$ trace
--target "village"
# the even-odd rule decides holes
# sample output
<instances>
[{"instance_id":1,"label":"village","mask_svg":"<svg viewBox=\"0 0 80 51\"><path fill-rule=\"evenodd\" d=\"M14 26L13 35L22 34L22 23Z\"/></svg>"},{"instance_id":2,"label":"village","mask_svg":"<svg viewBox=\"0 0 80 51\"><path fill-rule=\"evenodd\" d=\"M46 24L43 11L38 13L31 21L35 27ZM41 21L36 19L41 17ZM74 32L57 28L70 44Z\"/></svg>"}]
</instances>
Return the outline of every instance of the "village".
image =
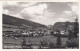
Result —
<instances>
[{"instance_id":1,"label":"village","mask_svg":"<svg viewBox=\"0 0 80 51\"><path fill-rule=\"evenodd\" d=\"M64 48L79 48L78 41L79 40L78 35L78 25L77 21L75 22L70 23L72 22L63 22L65 23L59 22L55 23L54 26L42 26L41 28L39 24L39 27L36 28L35 26L35 28L27 25L27 26L23 24L24 25L15 25L15 22L14 24L12 23L13 24L8 23L10 24L4 22L3 27L3 47L4 49L8 48L9 50L9 48L16 49L14 48L19 49L36 49L34 48L39 49L49 49ZM11 17L13 16L3 15L4 19L6 17ZM72 41L73 39L74 41L75 42ZM75 31L73 30L76 29ZM76 23L76 27L75 25Z\"/></svg>"}]
</instances>

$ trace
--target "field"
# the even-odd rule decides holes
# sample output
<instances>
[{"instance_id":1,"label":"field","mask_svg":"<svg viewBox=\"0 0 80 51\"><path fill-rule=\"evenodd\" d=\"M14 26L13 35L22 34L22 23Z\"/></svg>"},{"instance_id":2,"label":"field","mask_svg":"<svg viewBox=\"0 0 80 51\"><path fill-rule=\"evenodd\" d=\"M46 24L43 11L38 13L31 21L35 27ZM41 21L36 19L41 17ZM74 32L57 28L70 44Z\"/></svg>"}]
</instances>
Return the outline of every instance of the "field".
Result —
<instances>
[{"instance_id":1,"label":"field","mask_svg":"<svg viewBox=\"0 0 80 51\"><path fill-rule=\"evenodd\" d=\"M23 37L17 37L17 39L16 40L12 38L3 38L3 47L4 49L7 48L13 49L17 48L15 49L21 48L21 42L23 41ZM52 42L56 43L56 39L58 38L50 35L48 35L46 36L34 37L25 37L26 43L29 41L33 44L37 45L41 42L39 41L45 40L47 43ZM64 38L62 36L61 40L63 42L61 42L63 46L65 44L68 38Z\"/></svg>"}]
</instances>

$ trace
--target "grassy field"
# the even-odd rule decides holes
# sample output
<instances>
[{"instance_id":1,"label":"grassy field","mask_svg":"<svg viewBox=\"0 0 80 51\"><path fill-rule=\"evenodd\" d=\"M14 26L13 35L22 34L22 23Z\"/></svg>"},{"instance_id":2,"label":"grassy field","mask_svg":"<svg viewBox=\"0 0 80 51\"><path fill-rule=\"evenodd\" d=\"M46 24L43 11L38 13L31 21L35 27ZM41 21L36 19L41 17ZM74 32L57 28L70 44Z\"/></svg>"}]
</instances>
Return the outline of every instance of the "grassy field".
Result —
<instances>
[{"instance_id":1,"label":"grassy field","mask_svg":"<svg viewBox=\"0 0 80 51\"><path fill-rule=\"evenodd\" d=\"M6 48L7 45L7 48L21 48L21 42L23 41L22 38L23 37L17 37L17 39L16 40L12 38L3 38L3 48ZM51 36L42 36L40 37L25 37L26 41L26 42L31 41L32 44L39 44L41 40L45 40L48 44L50 41L56 43L56 41L57 37ZM64 45L66 42L68 38L61 38L62 43L61 41L61 43Z\"/></svg>"}]
</instances>

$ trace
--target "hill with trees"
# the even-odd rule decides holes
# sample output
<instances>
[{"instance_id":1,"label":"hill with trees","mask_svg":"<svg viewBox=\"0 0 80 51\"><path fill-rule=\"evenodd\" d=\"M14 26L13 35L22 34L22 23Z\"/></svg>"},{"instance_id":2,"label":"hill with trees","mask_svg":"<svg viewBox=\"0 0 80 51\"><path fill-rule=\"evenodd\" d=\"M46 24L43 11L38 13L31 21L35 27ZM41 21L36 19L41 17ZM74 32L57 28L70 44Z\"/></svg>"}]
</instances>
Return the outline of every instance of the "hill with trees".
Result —
<instances>
[{"instance_id":1,"label":"hill with trees","mask_svg":"<svg viewBox=\"0 0 80 51\"><path fill-rule=\"evenodd\" d=\"M3 15L3 24L7 24L19 26L28 26L34 28L42 27L46 27L47 26L37 23L33 22L28 20L22 19L12 16L3 14L2 17Z\"/></svg>"}]
</instances>

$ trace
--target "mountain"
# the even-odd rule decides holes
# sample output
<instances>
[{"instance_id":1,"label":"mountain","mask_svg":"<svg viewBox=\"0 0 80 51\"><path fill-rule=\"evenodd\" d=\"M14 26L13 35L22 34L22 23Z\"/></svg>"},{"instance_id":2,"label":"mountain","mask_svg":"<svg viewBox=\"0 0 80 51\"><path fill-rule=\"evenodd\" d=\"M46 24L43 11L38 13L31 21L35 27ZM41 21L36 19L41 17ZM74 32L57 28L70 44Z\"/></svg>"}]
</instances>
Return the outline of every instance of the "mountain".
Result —
<instances>
[{"instance_id":1,"label":"mountain","mask_svg":"<svg viewBox=\"0 0 80 51\"><path fill-rule=\"evenodd\" d=\"M66 27L67 29L70 25L71 27L76 23L74 22L56 22L53 26L52 28L55 30L66 30Z\"/></svg>"},{"instance_id":2,"label":"mountain","mask_svg":"<svg viewBox=\"0 0 80 51\"><path fill-rule=\"evenodd\" d=\"M12 16L4 14L2 15L3 17L3 24L7 24L19 26L27 26L35 28L41 27L45 27L47 26L37 23L33 22L28 20L22 19Z\"/></svg>"}]
</instances>

